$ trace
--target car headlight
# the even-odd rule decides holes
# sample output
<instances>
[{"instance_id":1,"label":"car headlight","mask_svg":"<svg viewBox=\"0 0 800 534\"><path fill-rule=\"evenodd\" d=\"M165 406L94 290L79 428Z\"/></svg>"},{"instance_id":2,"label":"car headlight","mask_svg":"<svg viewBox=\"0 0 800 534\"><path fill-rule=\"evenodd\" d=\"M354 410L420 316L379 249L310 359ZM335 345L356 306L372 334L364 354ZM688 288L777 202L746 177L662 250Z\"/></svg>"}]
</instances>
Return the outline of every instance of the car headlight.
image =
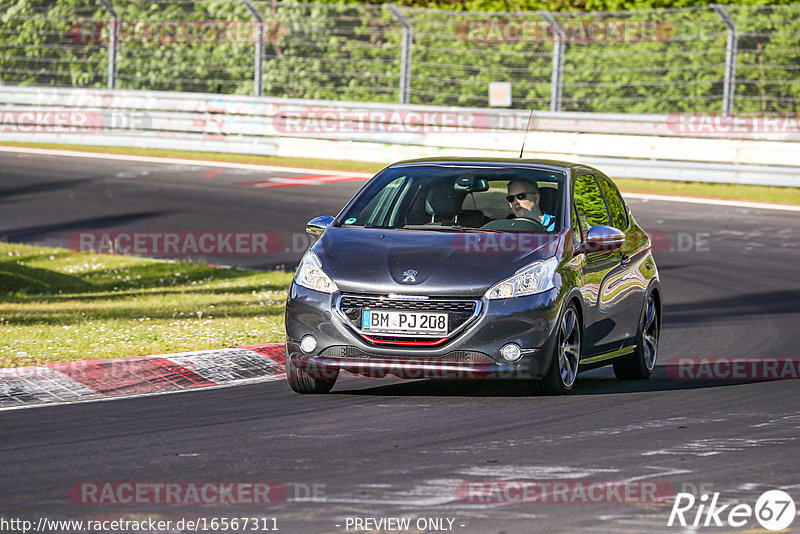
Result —
<instances>
[{"instance_id":1,"label":"car headlight","mask_svg":"<svg viewBox=\"0 0 800 534\"><path fill-rule=\"evenodd\" d=\"M323 272L321 263L318 257L312 252L308 252L304 257L300 265L295 278L296 283L301 286L310 289L326 293L333 293L339 289L334 282Z\"/></svg>"},{"instance_id":2,"label":"car headlight","mask_svg":"<svg viewBox=\"0 0 800 534\"><path fill-rule=\"evenodd\" d=\"M554 257L549 259L535 262L518 271L515 275L500 282L491 287L485 295L489 299L497 299L512 298L544 292L554 287L553 277L558 263L557 259Z\"/></svg>"}]
</instances>

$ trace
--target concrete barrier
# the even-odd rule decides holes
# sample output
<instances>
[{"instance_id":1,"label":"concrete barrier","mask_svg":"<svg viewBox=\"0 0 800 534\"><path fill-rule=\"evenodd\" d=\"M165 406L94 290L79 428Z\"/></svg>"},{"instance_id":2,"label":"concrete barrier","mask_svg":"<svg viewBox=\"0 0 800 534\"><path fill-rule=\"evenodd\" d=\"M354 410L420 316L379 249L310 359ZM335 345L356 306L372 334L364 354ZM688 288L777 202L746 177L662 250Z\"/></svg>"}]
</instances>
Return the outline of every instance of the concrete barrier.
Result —
<instances>
[{"instance_id":1,"label":"concrete barrier","mask_svg":"<svg viewBox=\"0 0 800 534\"><path fill-rule=\"evenodd\" d=\"M2 86L0 90L0 142L12 141L140 147L355 160L388 163L402 159L437 155L518 156L529 115L527 111L326 101L190 93ZM800 126L789 116L766 119L757 117L727 118L712 114L645 115L533 112L524 157L571 160L591 164L616 177L789 186L800 187Z\"/></svg>"}]
</instances>

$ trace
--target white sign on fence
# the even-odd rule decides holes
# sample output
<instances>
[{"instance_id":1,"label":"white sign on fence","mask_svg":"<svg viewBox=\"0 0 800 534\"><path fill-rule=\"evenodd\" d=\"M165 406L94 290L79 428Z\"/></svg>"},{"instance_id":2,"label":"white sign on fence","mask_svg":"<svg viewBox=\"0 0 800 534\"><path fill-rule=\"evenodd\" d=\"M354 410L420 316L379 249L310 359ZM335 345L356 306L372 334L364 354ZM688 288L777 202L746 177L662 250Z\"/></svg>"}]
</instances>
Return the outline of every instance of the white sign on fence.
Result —
<instances>
[{"instance_id":1,"label":"white sign on fence","mask_svg":"<svg viewBox=\"0 0 800 534\"><path fill-rule=\"evenodd\" d=\"M489 87L489 107L510 107L512 103L511 86L511 82L490 82Z\"/></svg>"}]
</instances>

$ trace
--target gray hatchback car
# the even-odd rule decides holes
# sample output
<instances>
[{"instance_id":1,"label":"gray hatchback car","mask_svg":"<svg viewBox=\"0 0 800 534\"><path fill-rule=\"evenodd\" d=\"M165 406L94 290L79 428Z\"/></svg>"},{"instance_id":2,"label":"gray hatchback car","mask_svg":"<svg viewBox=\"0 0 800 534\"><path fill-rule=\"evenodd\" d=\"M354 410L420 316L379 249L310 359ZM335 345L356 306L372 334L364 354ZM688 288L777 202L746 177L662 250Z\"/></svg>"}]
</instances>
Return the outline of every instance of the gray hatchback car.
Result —
<instances>
[{"instance_id":1,"label":"gray hatchback car","mask_svg":"<svg viewBox=\"0 0 800 534\"><path fill-rule=\"evenodd\" d=\"M286 371L291 389L302 394L330 392L341 371L372 377L431 378L499 378L525 381L534 393L561 394L573 389L578 371L612 363L618 379L648 379L656 363L661 315L661 288L648 234L638 226L614 183L595 168L566 162L523 159L432 158L400 162L386 168L369 181L336 217L316 217L306 228L316 239L302 259L289 290L286 311Z\"/></svg>"}]
</instances>

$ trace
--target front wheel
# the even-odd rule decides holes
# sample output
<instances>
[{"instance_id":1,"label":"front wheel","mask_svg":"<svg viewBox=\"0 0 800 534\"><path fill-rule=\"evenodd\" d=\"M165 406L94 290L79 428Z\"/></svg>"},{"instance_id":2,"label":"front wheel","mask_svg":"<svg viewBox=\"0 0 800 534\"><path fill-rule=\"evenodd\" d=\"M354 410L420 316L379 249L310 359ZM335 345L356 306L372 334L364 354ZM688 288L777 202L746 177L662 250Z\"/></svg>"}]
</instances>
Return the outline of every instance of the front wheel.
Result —
<instances>
[{"instance_id":1,"label":"front wheel","mask_svg":"<svg viewBox=\"0 0 800 534\"><path fill-rule=\"evenodd\" d=\"M287 380L292 390L298 393L305 394L321 394L328 393L333 387L338 377L338 369L333 372L330 377L321 378L315 377L306 372L293 364L288 352L288 346L285 350L285 363Z\"/></svg>"},{"instance_id":2,"label":"front wheel","mask_svg":"<svg viewBox=\"0 0 800 534\"><path fill-rule=\"evenodd\" d=\"M555 349L549 371L542 380L532 380L532 388L535 393L546 395L558 395L568 393L572 388L577 376L581 350L581 326L578 318L578 314L574 304L569 304L564 313L559 324Z\"/></svg>"},{"instance_id":3,"label":"front wheel","mask_svg":"<svg viewBox=\"0 0 800 534\"><path fill-rule=\"evenodd\" d=\"M639 324L636 342L636 347L632 356L618 361L614 363L614 371L617 378L622 380L637 379L646 379L650 377L655 366L658 348L659 330L659 325L655 299L652 294L648 294Z\"/></svg>"}]
</instances>

